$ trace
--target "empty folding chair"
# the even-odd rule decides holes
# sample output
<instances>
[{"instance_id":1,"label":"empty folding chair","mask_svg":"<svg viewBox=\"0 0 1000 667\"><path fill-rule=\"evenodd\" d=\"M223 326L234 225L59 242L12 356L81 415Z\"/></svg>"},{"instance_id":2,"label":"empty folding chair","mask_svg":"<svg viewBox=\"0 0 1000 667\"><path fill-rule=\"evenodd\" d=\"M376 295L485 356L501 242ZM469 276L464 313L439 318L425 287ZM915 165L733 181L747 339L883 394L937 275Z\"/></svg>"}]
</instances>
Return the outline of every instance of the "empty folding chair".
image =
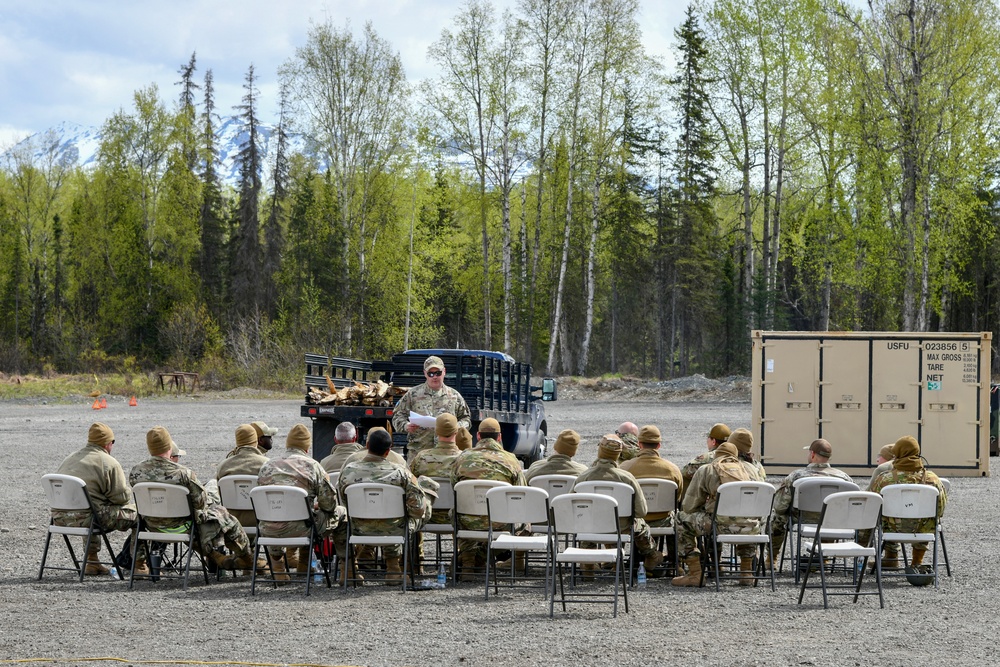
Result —
<instances>
[{"instance_id":1,"label":"empty folding chair","mask_svg":"<svg viewBox=\"0 0 1000 667\"><path fill-rule=\"evenodd\" d=\"M164 578L181 578L186 591L188 584L191 559L195 552L197 536L194 511L191 505L187 488L172 484L148 482L142 482L133 486L133 495L136 503L137 519L132 551L132 565L129 578L130 591L136 578L150 579L154 581ZM156 543L177 546L175 558L161 563L159 567L152 567L149 575L136 575L136 566L140 547L144 542L151 553ZM206 585L208 582L208 573L202 558L198 553L198 558Z\"/></svg>"},{"instance_id":2,"label":"empty folding chair","mask_svg":"<svg viewBox=\"0 0 1000 667\"><path fill-rule=\"evenodd\" d=\"M818 521L818 514L822 511L824 499L833 493L846 491L859 490L858 484L834 477L814 476L797 479L793 484L793 499L788 518L789 529L786 536L786 541L791 549L791 560L796 585L800 582L802 539L814 539L817 524L807 520L815 515ZM823 537L828 540L854 539L853 531L835 531L828 528ZM794 547L791 546L794 538Z\"/></svg>"},{"instance_id":3,"label":"empty folding chair","mask_svg":"<svg viewBox=\"0 0 1000 667\"><path fill-rule=\"evenodd\" d=\"M882 511L883 521L883 542L894 542L902 545L909 544L913 545L913 552L917 553L917 545L926 543L931 545L932 557L932 574L934 586L938 587L937 511L938 491L936 487L924 484L894 484L883 487L880 492L883 499ZM919 586L921 574L913 572L911 567L901 572L889 572L884 576L897 577L907 577L912 582L917 580ZM920 532L903 530L892 526L904 525L916 523ZM904 565L910 566L904 546L901 550L904 560Z\"/></svg>"},{"instance_id":4,"label":"empty folding chair","mask_svg":"<svg viewBox=\"0 0 1000 667\"><path fill-rule=\"evenodd\" d=\"M41 478L49 503L50 509L76 511L89 510L90 514L89 524L84 527L58 526L51 517L47 532L38 577L40 581L46 569L72 571L78 573L81 581L83 581L86 565L86 559L93 539L102 540L111 559L114 559L114 553L107 538L106 532L100 524L92 502L86 488L84 480L74 476L58 474L46 474ZM62 535L74 567L46 565L52 534ZM84 538L84 550L81 558L77 558L70 541L69 536L76 536Z\"/></svg>"},{"instance_id":5,"label":"empty folding chair","mask_svg":"<svg viewBox=\"0 0 1000 667\"><path fill-rule=\"evenodd\" d=\"M671 480L659 479L639 479L638 482L643 491L647 506L647 517L651 514L668 512L672 514L676 512L678 489L677 484ZM676 573L679 563L678 547L675 521L677 516L673 516L670 527L650 525L650 534L655 540L659 549L663 551L665 539L670 538L672 546L669 550L672 554L671 566Z\"/></svg>"},{"instance_id":6,"label":"empty folding chair","mask_svg":"<svg viewBox=\"0 0 1000 667\"><path fill-rule=\"evenodd\" d=\"M298 487L279 485L268 485L254 487L250 492L250 499L258 521L258 534L255 546L255 562L260 556L260 551L269 547L300 550L304 546L310 555L318 538L313 514L307 491ZM266 537L261 529L262 522L300 522L306 522L307 534L303 536L277 537ZM268 570L271 576L266 581L276 587L279 581L285 582L293 578L304 579L306 596L310 594L310 586L314 576L308 563L302 567L300 572L286 572L280 580L273 569L272 560L268 555ZM331 586L328 564L324 561L321 565L327 588ZM256 584L258 579L255 569L251 578L251 594L255 595Z\"/></svg>"},{"instance_id":7,"label":"empty folding chair","mask_svg":"<svg viewBox=\"0 0 1000 667\"><path fill-rule=\"evenodd\" d=\"M855 604L860 595L879 595L880 608L884 608L882 582L881 553L882 541L879 528L883 498L879 494L861 491L846 491L832 494L826 497L818 526L821 535L826 530L849 530L857 534L865 530L870 536L867 543L859 543L856 539L833 542L825 542L821 539L804 540L803 545L809 555L809 564L823 562L824 558L854 559L856 576L852 581L839 584L831 582L824 568L819 567L820 587L807 585L813 568L807 567L802 580L798 603L801 604L807 588L822 588L824 608L828 608L828 596L833 595L853 595ZM869 557L874 559L877 591L861 592L862 585ZM861 559L859 568L857 559Z\"/></svg>"},{"instance_id":8,"label":"empty folding chair","mask_svg":"<svg viewBox=\"0 0 1000 667\"><path fill-rule=\"evenodd\" d=\"M769 551L771 543L770 526L771 508L776 487L766 482L735 481L722 484L718 488L715 512L712 517L712 526L709 536L712 546L714 565L716 591L720 591L720 580L723 576L720 566L719 545L727 544L734 548L743 545L756 545L758 553L756 564L751 575L755 586L760 578L769 576L772 592L775 588L773 561L764 558L765 549ZM760 529L758 533L733 533L725 531L725 526L719 527L719 517L730 519L754 519L760 522ZM746 578L746 573L736 572L726 578Z\"/></svg>"},{"instance_id":9,"label":"empty folding chair","mask_svg":"<svg viewBox=\"0 0 1000 667\"><path fill-rule=\"evenodd\" d=\"M488 600L490 585L490 571L492 566L494 592L498 593L499 582L496 570L495 555L496 551L509 551L511 565L509 585L513 589L516 579L516 566L517 554L531 552L545 554L545 565L542 589L547 593L550 573L552 543L549 530L543 535L514 535L517 526L546 522L549 515L548 493L542 488L516 486L504 486L490 489L486 495L487 508L490 522L487 541L485 596ZM504 524L509 528L503 532L497 531L492 527L497 524ZM530 579L525 572L525 579Z\"/></svg>"},{"instance_id":10,"label":"empty folding chair","mask_svg":"<svg viewBox=\"0 0 1000 667\"><path fill-rule=\"evenodd\" d=\"M434 535L436 548L434 565L435 570L439 569L443 559L443 538L449 538L452 542L452 552L454 552L454 538L455 528L453 519L445 523L427 523L421 529L421 533ZM454 490L449 479L435 477L433 479L439 483L438 496L434 498L432 508L433 512L448 511L450 516L454 508L455 501ZM448 559L451 560L451 554Z\"/></svg>"},{"instance_id":11,"label":"empty folding chair","mask_svg":"<svg viewBox=\"0 0 1000 667\"><path fill-rule=\"evenodd\" d=\"M558 574L559 590L561 606L565 612L567 600L580 603L613 603L613 616L617 616L619 592L623 596L626 614L628 610L627 583L625 578L623 564L625 543L619 527L618 502L610 495L577 492L562 495L550 501L550 515L554 541L561 535L571 536L572 546L554 554ZM615 572L613 593L596 593L591 586L577 588L567 595L564 582L563 565L568 564L573 566L586 563L601 565L612 562ZM591 535L599 535L613 546L607 547L597 545L591 548L580 547L580 541L589 541ZM550 619L553 615L556 596L556 579L553 575L550 602ZM608 536L614 537L609 542Z\"/></svg>"},{"instance_id":12,"label":"empty folding chair","mask_svg":"<svg viewBox=\"0 0 1000 667\"><path fill-rule=\"evenodd\" d=\"M633 522L632 516L633 512L633 497L635 492L632 486L621 482L605 481L587 481L576 483L573 492L582 493L596 493L614 497L618 503L617 509L620 520L627 525L627 529L623 530L622 537L626 544L629 556L628 561L628 580L631 584L634 579L634 545Z\"/></svg>"},{"instance_id":13,"label":"empty folding chair","mask_svg":"<svg viewBox=\"0 0 1000 667\"><path fill-rule=\"evenodd\" d=\"M477 480L461 480L454 485L455 504L453 514L456 544L453 550L452 567L452 575L454 583L458 581L457 573L458 567L458 540L465 540L486 542L489 538L489 531L485 528L488 521L488 507L486 503L486 493L493 488L511 485L507 482L498 480ZM462 528L460 516L470 517L472 521L483 524L483 529Z\"/></svg>"},{"instance_id":14,"label":"empty folding chair","mask_svg":"<svg viewBox=\"0 0 1000 667\"><path fill-rule=\"evenodd\" d=\"M385 484L365 482L358 482L347 486L344 490L348 519L348 529L347 550L349 554L353 546L359 545L376 547L384 550L386 546L399 546L402 551L402 568L401 585L404 593L407 585L407 575L411 574L409 521L406 512L403 487ZM357 531L364 525L357 522L366 520L398 520L401 524L400 535L365 535ZM357 584L356 571L351 577L355 559L347 558L344 567L348 570L343 583L346 592L349 582Z\"/></svg>"}]
</instances>

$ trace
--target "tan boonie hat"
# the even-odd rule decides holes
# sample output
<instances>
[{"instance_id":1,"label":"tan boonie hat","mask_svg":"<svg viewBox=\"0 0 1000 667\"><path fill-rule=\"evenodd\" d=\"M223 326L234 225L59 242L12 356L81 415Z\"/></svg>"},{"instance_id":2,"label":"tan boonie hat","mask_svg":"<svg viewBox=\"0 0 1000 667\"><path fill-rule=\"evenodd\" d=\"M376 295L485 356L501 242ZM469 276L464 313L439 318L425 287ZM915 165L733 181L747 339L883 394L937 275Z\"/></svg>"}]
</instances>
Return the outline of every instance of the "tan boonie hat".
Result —
<instances>
[{"instance_id":1,"label":"tan boonie hat","mask_svg":"<svg viewBox=\"0 0 1000 667\"><path fill-rule=\"evenodd\" d=\"M576 455L580 441L580 437L578 433L570 429L566 429L559 433L553 446L554 452L571 457Z\"/></svg>"},{"instance_id":2,"label":"tan boonie hat","mask_svg":"<svg viewBox=\"0 0 1000 667\"><path fill-rule=\"evenodd\" d=\"M478 428L478 432L483 435L488 434L499 434L501 430L498 421L493 418L487 418L481 422Z\"/></svg>"},{"instance_id":3,"label":"tan boonie hat","mask_svg":"<svg viewBox=\"0 0 1000 667\"><path fill-rule=\"evenodd\" d=\"M255 446L257 444L258 434L256 429L251 424L242 424L235 429L235 442L237 447Z\"/></svg>"},{"instance_id":4,"label":"tan boonie hat","mask_svg":"<svg viewBox=\"0 0 1000 667\"><path fill-rule=\"evenodd\" d=\"M444 370L444 364L441 358L437 356L430 356L424 361L423 368L425 372L433 368Z\"/></svg>"},{"instance_id":5,"label":"tan boonie hat","mask_svg":"<svg viewBox=\"0 0 1000 667\"><path fill-rule=\"evenodd\" d=\"M186 451L181 449L177 446L175 442L171 441L171 450L170 457L177 457L186 456Z\"/></svg>"},{"instance_id":6,"label":"tan boonie hat","mask_svg":"<svg viewBox=\"0 0 1000 667\"><path fill-rule=\"evenodd\" d=\"M308 429L302 424L296 424L290 430L286 438L286 449L294 448L304 451L308 451L312 442L312 437Z\"/></svg>"},{"instance_id":7,"label":"tan boonie hat","mask_svg":"<svg viewBox=\"0 0 1000 667\"><path fill-rule=\"evenodd\" d=\"M156 426L148 431L146 436L147 448L150 454L154 456L158 456L171 451L171 447L172 439L167 429L161 426Z\"/></svg>"},{"instance_id":8,"label":"tan boonie hat","mask_svg":"<svg viewBox=\"0 0 1000 667\"><path fill-rule=\"evenodd\" d=\"M277 434L277 429L268 427L263 421L258 421L251 424L256 433L258 438L262 436L273 436Z\"/></svg>"},{"instance_id":9,"label":"tan boonie hat","mask_svg":"<svg viewBox=\"0 0 1000 667\"><path fill-rule=\"evenodd\" d=\"M472 447L473 441L471 433L464 426L458 429L456 436L456 444L460 450L470 449Z\"/></svg>"},{"instance_id":10,"label":"tan boonie hat","mask_svg":"<svg viewBox=\"0 0 1000 667\"><path fill-rule=\"evenodd\" d=\"M457 419L453 414L448 413L444 413L437 416L435 430L436 435L440 437L449 437L455 434L458 430Z\"/></svg>"},{"instance_id":11,"label":"tan boonie hat","mask_svg":"<svg viewBox=\"0 0 1000 667\"><path fill-rule=\"evenodd\" d=\"M708 437L716 440L721 443L727 440L731 434L730 428L726 425L718 422L717 424L713 425L708 434Z\"/></svg>"},{"instance_id":12,"label":"tan boonie hat","mask_svg":"<svg viewBox=\"0 0 1000 667\"><path fill-rule=\"evenodd\" d=\"M98 422L92 424L88 432L88 443L103 447L113 442L115 438L112 429L104 423Z\"/></svg>"},{"instance_id":13,"label":"tan boonie hat","mask_svg":"<svg viewBox=\"0 0 1000 667\"><path fill-rule=\"evenodd\" d=\"M751 451L753 444L753 438L751 433L748 429L740 428L732 432L728 437L727 441L735 446L740 453L747 453Z\"/></svg>"},{"instance_id":14,"label":"tan boonie hat","mask_svg":"<svg viewBox=\"0 0 1000 667\"><path fill-rule=\"evenodd\" d=\"M623 443L617 435L611 434L603 436L598 446L598 459L617 460L621 454L623 449Z\"/></svg>"},{"instance_id":15,"label":"tan boonie hat","mask_svg":"<svg viewBox=\"0 0 1000 667\"><path fill-rule=\"evenodd\" d=\"M832 456L832 445L824 439L816 439L809 445L803 447L804 450L808 450L822 457L829 458Z\"/></svg>"},{"instance_id":16,"label":"tan boonie hat","mask_svg":"<svg viewBox=\"0 0 1000 667\"><path fill-rule=\"evenodd\" d=\"M890 444L887 444L882 447L879 452L879 456L887 461L889 461L893 459L895 455L894 452L894 443Z\"/></svg>"},{"instance_id":17,"label":"tan boonie hat","mask_svg":"<svg viewBox=\"0 0 1000 667\"><path fill-rule=\"evenodd\" d=\"M646 425L641 428L638 437L638 442L650 444L655 443L661 443L661 435L659 429L653 425Z\"/></svg>"}]
</instances>

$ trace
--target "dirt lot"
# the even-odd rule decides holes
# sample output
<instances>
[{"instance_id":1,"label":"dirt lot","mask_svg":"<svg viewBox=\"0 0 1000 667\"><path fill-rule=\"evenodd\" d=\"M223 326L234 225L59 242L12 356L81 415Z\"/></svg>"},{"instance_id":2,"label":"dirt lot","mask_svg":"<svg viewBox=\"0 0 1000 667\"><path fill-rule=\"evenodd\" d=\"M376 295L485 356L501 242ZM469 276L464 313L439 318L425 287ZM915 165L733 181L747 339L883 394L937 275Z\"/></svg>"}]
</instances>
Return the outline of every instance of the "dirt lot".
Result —
<instances>
[{"instance_id":1,"label":"dirt lot","mask_svg":"<svg viewBox=\"0 0 1000 667\"><path fill-rule=\"evenodd\" d=\"M118 441L113 452L127 470L145 457L144 434L152 425L165 425L188 454L184 462L207 480L232 444L235 425L259 419L279 428L278 443L299 418L296 401L146 399L130 409L119 398L100 414L91 410L89 400L67 405L0 404L0 450L7 465L0 468L0 535L4 555L0 564L0 661L84 665L89 658L112 657L122 664L195 664L436 665L648 665L682 661L688 665L990 665L994 653L987 629L994 625L999 574L996 568L1000 510L994 478L955 479L948 509L948 544L955 576L942 578L940 589L911 587L904 582L887 583L885 611L870 597L854 605L840 597L827 612L813 593L800 608L790 575L781 576L776 593L766 588L672 589L667 580L651 580L647 590L630 594L630 612L614 620L606 607L573 607L548 619L548 604L535 592L504 593L484 604L480 585L464 584L442 591L406 592L370 585L348 593L320 588L308 599L297 589L267 590L251 599L248 578L192 585L186 594L174 583L139 584L134 592L108 577L78 583L65 573L51 573L40 583L36 579L48 513L39 478L85 441L87 426L97 418L112 425ZM597 438L624 420L658 424L665 437L665 454L681 465L703 449L705 429L718 420L738 427L749 422L750 404L646 401L616 402L612 400L562 400L548 406L551 434L570 426L584 436L579 459L587 463L594 458Z\"/></svg>"}]
</instances>

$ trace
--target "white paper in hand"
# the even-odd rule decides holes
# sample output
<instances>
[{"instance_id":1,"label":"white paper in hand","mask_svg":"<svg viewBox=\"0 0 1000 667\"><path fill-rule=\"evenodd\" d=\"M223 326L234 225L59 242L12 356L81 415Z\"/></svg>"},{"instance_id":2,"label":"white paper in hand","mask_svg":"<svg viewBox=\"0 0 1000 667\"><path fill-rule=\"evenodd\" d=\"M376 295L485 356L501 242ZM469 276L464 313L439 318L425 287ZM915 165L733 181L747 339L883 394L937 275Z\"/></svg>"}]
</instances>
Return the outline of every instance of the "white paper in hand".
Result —
<instances>
[{"instance_id":1,"label":"white paper in hand","mask_svg":"<svg viewBox=\"0 0 1000 667\"><path fill-rule=\"evenodd\" d=\"M436 427L436 418L431 416L422 415L418 413L411 411L409 415L409 421L410 423L422 428L432 429Z\"/></svg>"}]
</instances>

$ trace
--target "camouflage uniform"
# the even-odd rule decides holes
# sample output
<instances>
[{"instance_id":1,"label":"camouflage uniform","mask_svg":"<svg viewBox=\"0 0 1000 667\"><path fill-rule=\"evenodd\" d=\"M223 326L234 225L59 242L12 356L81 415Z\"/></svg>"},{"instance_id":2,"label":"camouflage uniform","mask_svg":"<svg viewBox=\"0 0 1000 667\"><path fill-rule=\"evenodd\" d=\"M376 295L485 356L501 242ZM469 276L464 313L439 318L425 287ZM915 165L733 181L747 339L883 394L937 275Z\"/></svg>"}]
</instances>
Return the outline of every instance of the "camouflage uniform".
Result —
<instances>
[{"instance_id":1,"label":"camouflage uniform","mask_svg":"<svg viewBox=\"0 0 1000 667\"><path fill-rule=\"evenodd\" d=\"M697 471L686 489L683 499L681 509L677 516L677 532L680 556L683 560L700 555L696 537L710 534L720 480L714 465L702 465ZM753 519L718 516L717 521L719 531L726 534L759 534L761 529L759 520ZM754 557L755 545L739 545L736 550L740 558ZM740 461L748 480L756 481L757 469L752 463Z\"/></svg>"},{"instance_id":2,"label":"camouflage uniform","mask_svg":"<svg viewBox=\"0 0 1000 667\"><path fill-rule=\"evenodd\" d=\"M926 484L934 487L938 490L937 507L937 516L942 517L947 501L947 494L939 478L934 472L924 469L913 471L905 471L893 468L871 479L868 490L875 493L880 493L884 487L895 484ZM934 531L934 520L930 518L924 519L900 519L893 517L883 517L883 529L887 532L900 532L929 533ZM898 551L898 543L886 543L886 558L895 558ZM913 545L914 549L927 549L928 543L918 543Z\"/></svg>"},{"instance_id":3,"label":"camouflage uniform","mask_svg":"<svg viewBox=\"0 0 1000 667\"><path fill-rule=\"evenodd\" d=\"M436 447L423 450L415 457L410 465L411 472L416 476L426 476L432 478L450 479L450 472L453 461L461 452L454 441L450 442L443 442L438 440ZM448 524L452 522L451 510L433 510L429 523L436 524Z\"/></svg>"},{"instance_id":4,"label":"camouflage uniform","mask_svg":"<svg viewBox=\"0 0 1000 667\"><path fill-rule=\"evenodd\" d=\"M81 478L86 484L88 494L96 511L98 523L106 530L124 531L133 528L136 518L136 511L131 492L120 463L99 445L88 444L81 449L67 456L61 464L56 473ZM62 510L52 509L51 514L56 525L82 527L90 526L91 510ZM100 539L92 541L91 551L96 554L100 549Z\"/></svg>"},{"instance_id":5,"label":"camouflage uniform","mask_svg":"<svg viewBox=\"0 0 1000 667\"><path fill-rule=\"evenodd\" d=\"M629 433L622 434L618 434L621 441L622 441L623 447L619 460L621 462L632 460L639 455L640 449L637 434Z\"/></svg>"},{"instance_id":6,"label":"camouflage uniform","mask_svg":"<svg viewBox=\"0 0 1000 667\"><path fill-rule=\"evenodd\" d=\"M367 449L363 448L349 455L341 467L341 471L348 464L363 461L368 455ZM386 455L385 460L398 466L406 468L407 464L406 459L396 452L391 450Z\"/></svg>"},{"instance_id":7,"label":"camouflage uniform","mask_svg":"<svg viewBox=\"0 0 1000 667\"><path fill-rule=\"evenodd\" d=\"M525 486L525 480L520 461L512 454L504 450L500 443L492 438L482 438L473 449L463 451L454 459L450 472L450 479L453 486L463 480L495 480L508 482L512 485ZM458 528L466 530L484 531L489 529L489 520L484 516L458 514L457 518ZM485 557L485 544L479 541L462 539L458 541L459 553ZM502 524L494 524L494 530L508 530L510 525Z\"/></svg>"},{"instance_id":8,"label":"camouflage uniform","mask_svg":"<svg viewBox=\"0 0 1000 667\"><path fill-rule=\"evenodd\" d=\"M471 413L464 399L457 390L444 385L437 391L430 389L425 382L410 389L400 399L395 407L392 419L393 428L398 432L405 432L411 411L427 416L435 417L448 412L455 416L459 428L471 429ZM415 432L407 434L407 457L411 462L419 451L433 447L435 440L435 429L418 428Z\"/></svg>"},{"instance_id":9,"label":"camouflage uniform","mask_svg":"<svg viewBox=\"0 0 1000 667\"><path fill-rule=\"evenodd\" d=\"M683 485L685 489L689 487L694 476L698 469L712 461L714 457L714 450L704 452L693 459L681 469Z\"/></svg>"},{"instance_id":10,"label":"camouflage uniform","mask_svg":"<svg viewBox=\"0 0 1000 667\"><path fill-rule=\"evenodd\" d=\"M336 473L340 472L344 464L351 455L361 451L365 451L364 447L355 442L350 442L336 444L329 455L320 461L320 465L325 469L327 473Z\"/></svg>"},{"instance_id":11,"label":"camouflage uniform","mask_svg":"<svg viewBox=\"0 0 1000 667\"><path fill-rule=\"evenodd\" d=\"M575 461L569 456L557 453L553 453L548 458L534 462L523 474L526 482L530 482L531 479L538 476L556 474L577 476L587 469L585 465Z\"/></svg>"},{"instance_id":12,"label":"camouflage uniform","mask_svg":"<svg viewBox=\"0 0 1000 667\"><path fill-rule=\"evenodd\" d=\"M349 485L361 482L368 482L394 485L402 488L404 492L404 503L411 535L416 534L422 527L431 514L432 499L427 496L418 484L416 477L405 467L389 462L380 456L369 454L359 461L345 463L338 481L338 490L341 496L346 498L346 489ZM391 519L369 520L351 519L352 530L358 535L377 536L400 535L404 529L403 519ZM387 545L383 549L386 559L398 558L403 554L400 545ZM343 547L346 551L346 542Z\"/></svg>"},{"instance_id":13,"label":"camouflage uniform","mask_svg":"<svg viewBox=\"0 0 1000 667\"><path fill-rule=\"evenodd\" d=\"M810 463L806 467L793 471L782 482L776 491L772 508L772 549L776 553L784 541L787 531L787 521L794 498L794 482L800 479L812 477L832 477L846 481L853 482L849 475L827 463ZM819 512L802 512L802 520L807 523L817 523L819 519Z\"/></svg>"},{"instance_id":14,"label":"camouflage uniform","mask_svg":"<svg viewBox=\"0 0 1000 667\"><path fill-rule=\"evenodd\" d=\"M324 469L304 451L288 449L284 458L268 461L260 470L258 478L258 486L278 485L298 487L308 492L307 503L314 508L314 517L317 534L321 537L332 534L346 516L345 510L337 504L337 496ZM280 538L309 536L309 525L304 521L270 522L261 521L260 526L261 536ZM269 554L273 559L281 556L283 549L279 547L268 547Z\"/></svg>"},{"instance_id":15,"label":"camouflage uniform","mask_svg":"<svg viewBox=\"0 0 1000 667\"><path fill-rule=\"evenodd\" d=\"M270 460L261 454L255 446L238 447L234 454L228 457L219 465L216 476L217 480L229 475L250 475L257 476L262 466ZM253 510L229 510L231 514L244 526L256 527L256 517Z\"/></svg>"},{"instance_id":16,"label":"camouflage uniform","mask_svg":"<svg viewBox=\"0 0 1000 667\"><path fill-rule=\"evenodd\" d=\"M221 552L227 545L233 553L248 559L252 557L248 539L240 523L220 504L215 501L197 479L195 473L187 467L158 456L153 456L131 468L129 481L133 486L141 482L167 483L184 487L189 491L188 499L195 512L198 540L196 548L203 556L215 551ZM185 531L190 527L186 520L149 518L145 521L150 527L167 532Z\"/></svg>"},{"instance_id":17,"label":"camouflage uniform","mask_svg":"<svg viewBox=\"0 0 1000 667\"><path fill-rule=\"evenodd\" d=\"M766 481L766 471L760 460L751 458L747 455L741 453L739 457L743 463L752 467L754 472L752 478L753 481Z\"/></svg>"},{"instance_id":18,"label":"camouflage uniform","mask_svg":"<svg viewBox=\"0 0 1000 667\"><path fill-rule=\"evenodd\" d=\"M627 533L631 527L637 553L644 557L657 551L649 531L649 527L644 518L647 513L647 508L645 496L633 475L621 469L616 461L600 458L577 477L574 488L581 482L590 481L608 481L624 483L632 487L634 491L633 496L632 518L619 518L619 528L623 533Z\"/></svg>"},{"instance_id":19,"label":"camouflage uniform","mask_svg":"<svg viewBox=\"0 0 1000 667\"><path fill-rule=\"evenodd\" d=\"M662 479L673 481L678 487L678 498L683 497L683 480L680 469L672 462L661 457L656 449L646 448L640 450L636 458L620 465L622 470L630 473L637 479ZM673 523L673 512L657 512L655 513L646 513L645 520L650 527L671 527Z\"/></svg>"}]
</instances>

